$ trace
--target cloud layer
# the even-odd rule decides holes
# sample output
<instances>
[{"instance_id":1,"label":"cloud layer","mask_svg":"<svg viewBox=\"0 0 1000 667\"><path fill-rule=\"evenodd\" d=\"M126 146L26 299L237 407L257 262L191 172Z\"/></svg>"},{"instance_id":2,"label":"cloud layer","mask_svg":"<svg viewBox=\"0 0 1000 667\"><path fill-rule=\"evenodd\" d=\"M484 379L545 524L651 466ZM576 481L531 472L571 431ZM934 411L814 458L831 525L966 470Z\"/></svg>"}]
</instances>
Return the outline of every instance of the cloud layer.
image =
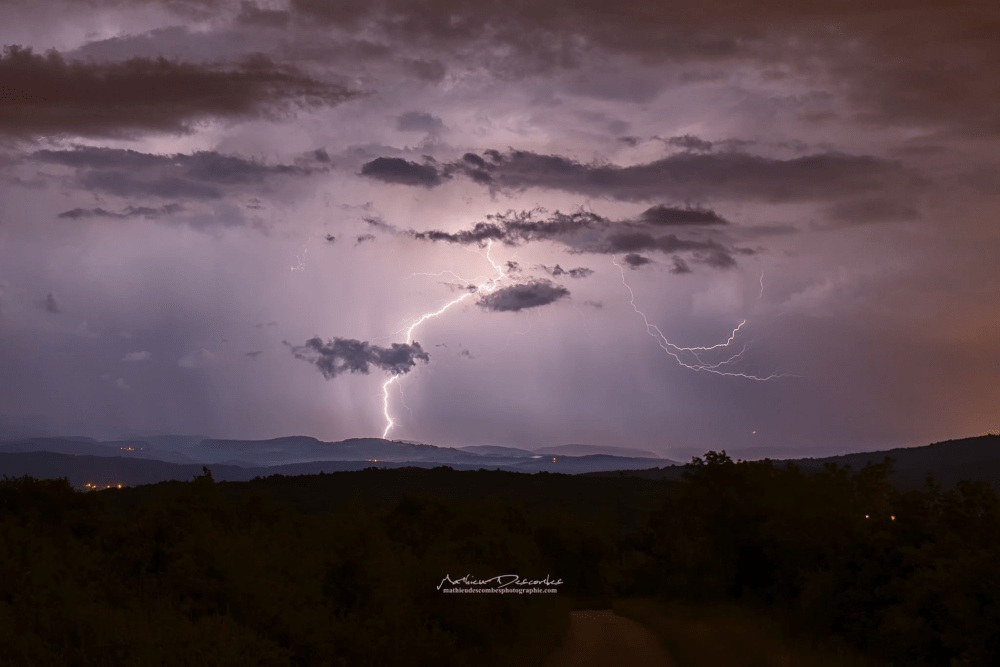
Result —
<instances>
[{"instance_id":1,"label":"cloud layer","mask_svg":"<svg viewBox=\"0 0 1000 667\"><path fill-rule=\"evenodd\" d=\"M569 295L569 290L563 287L544 280L533 281L504 287L487 294L483 294L477 302L478 306L487 311L504 312L516 312L527 309L539 307L550 304Z\"/></svg>"},{"instance_id":2,"label":"cloud layer","mask_svg":"<svg viewBox=\"0 0 1000 667\"><path fill-rule=\"evenodd\" d=\"M923 181L918 174L905 168L900 162L871 156L836 153L818 153L790 159L777 159L737 151L711 154L684 152L646 163L628 166L609 164L585 164L564 156L513 150L506 153L488 149L480 156L468 152L461 160L441 165L431 162L420 164L400 158L377 158L363 165L361 175L389 183L435 187L458 174L463 174L476 183L501 192L515 192L533 187L626 201L648 201L666 198L691 198L786 203L808 201L827 201L848 196L918 187ZM681 213L675 209L650 209L648 221L661 224L723 224L723 219L714 219L696 211Z\"/></svg>"},{"instance_id":3,"label":"cloud layer","mask_svg":"<svg viewBox=\"0 0 1000 667\"><path fill-rule=\"evenodd\" d=\"M391 375L404 375L415 367L417 361L429 362L430 355L421 348L419 343L406 344L394 343L389 347L373 345L366 341L344 338L335 338L324 343L319 337L315 337L298 346L290 346L295 357L309 362L317 367L326 379L332 379L343 373L369 374L372 368L384 371Z\"/></svg>"},{"instance_id":4,"label":"cloud layer","mask_svg":"<svg viewBox=\"0 0 1000 667\"><path fill-rule=\"evenodd\" d=\"M231 65L204 64L138 57L111 63L68 61L56 50L37 55L30 47L5 46L0 62L0 78L13 97L0 107L0 132L17 136L66 132L81 136L120 137L152 132L191 132L195 121L207 118L245 119L277 118L295 110L337 105L357 95L341 85L323 82L288 66L279 65L262 54Z\"/></svg>"},{"instance_id":5,"label":"cloud layer","mask_svg":"<svg viewBox=\"0 0 1000 667\"><path fill-rule=\"evenodd\" d=\"M657 229L664 226L662 218L696 219L695 222L668 223L688 226L724 224L722 217L708 209L687 209L659 206L648 210L637 220L614 221L591 212L579 212L571 214L556 212L546 219L537 219L543 211L526 211L489 215L486 221L477 223L472 228L455 232L436 231L408 232L412 238L422 241L440 241L462 245L483 244L492 241L498 241L511 246L532 242L550 241L564 245L574 252L605 254L637 253L641 251L661 252L666 254L689 253L695 261L720 269L733 268L736 264L735 254L750 255L755 253L753 249L729 246L713 240L683 239L672 233L662 234ZM586 272L578 272L575 277L581 277Z\"/></svg>"}]
</instances>

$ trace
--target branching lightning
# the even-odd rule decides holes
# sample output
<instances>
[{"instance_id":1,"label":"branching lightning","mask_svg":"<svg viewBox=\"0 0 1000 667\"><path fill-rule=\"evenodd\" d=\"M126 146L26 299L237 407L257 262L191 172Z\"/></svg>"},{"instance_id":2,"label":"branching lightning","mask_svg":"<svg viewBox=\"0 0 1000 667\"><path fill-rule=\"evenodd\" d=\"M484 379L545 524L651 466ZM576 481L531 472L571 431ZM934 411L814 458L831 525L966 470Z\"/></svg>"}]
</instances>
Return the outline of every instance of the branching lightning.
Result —
<instances>
[{"instance_id":1,"label":"branching lightning","mask_svg":"<svg viewBox=\"0 0 1000 667\"><path fill-rule=\"evenodd\" d=\"M514 331L509 334L505 343L504 346L499 349L492 354L498 354L506 350L509 345L513 335L518 335L522 336L527 334L532 330L530 319L526 311L524 314L528 326L525 331Z\"/></svg>"},{"instance_id":2,"label":"branching lightning","mask_svg":"<svg viewBox=\"0 0 1000 667\"><path fill-rule=\"evenodd\" d=\"M416 328L425 321L439 316L455 305L475 295L492 293L500 282L506 277L501 266L496 263L490 256L492 241L487 244L486 258L499 275L491 279L485 279L475 284L469 283L471 288L459 297L448 302L437 310L423 315L413 321L406 329L406 344L412 344L413 333ZM398 374L393 376L383 384L383 410L386 421L386 426L382 437L385 438L393 427L395 423L389 412L389 386L394 382L399 386L402 397L402 390L399 380L401 376ZM442 275L447 273L463 281L465 280L450 271L444 271L437 274L413 274L417 275Z\"/></svg>"},{"instance_id":3,"label":"branching lightning","mask_svg":"<svg viewBox=\"0 0 1000 667\"><path fill-rule=\"evenodd\" d=\"M612 255L613 264L620 269L622 284L628 289L631 298L630 302L635 312L641 316L644 321L647 333L657 341L661 348L674 358L679 365L694 371L702 371L719 375L735 377L740 377L757 381L765 381L785 377L795 377L787 374L772 374L765 377L742 373L719 370L723 366L734 363L740 360L751 344L745 344L739 352L718 363L712 364L706 363L699 354L709 351L729 347L734 341L741 328L746 324L746 320L742 321L733 331L726 342L710 346L683 347L670 343L658 327L650 323L644 313L636 306L634 293L626 281L623 268ZM682 359L682 355L693 357L694 361L689 363Z\"/></svg>"},{"instance_id":4,"label":"branching lightning","mask_svg":"<svg viewBox=\"0 0 1000 667\"><path fill-rule=\"evenodd\" d=\"M303 245L301 253L295 255L296 265L291 266L291 271L304 271L305 267L304 259L309 245L314 238L320 234L320 232L316 232L309 237L304 245Z\"/></svg>"}]
</instances>

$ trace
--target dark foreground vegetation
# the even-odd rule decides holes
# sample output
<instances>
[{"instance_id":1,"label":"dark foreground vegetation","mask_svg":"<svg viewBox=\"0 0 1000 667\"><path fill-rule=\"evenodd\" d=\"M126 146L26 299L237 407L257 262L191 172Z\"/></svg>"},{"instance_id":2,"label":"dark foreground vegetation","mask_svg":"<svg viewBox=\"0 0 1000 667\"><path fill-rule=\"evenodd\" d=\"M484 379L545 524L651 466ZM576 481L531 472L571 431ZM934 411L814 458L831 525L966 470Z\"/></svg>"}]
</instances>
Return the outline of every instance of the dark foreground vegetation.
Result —
<instances>
[{"instance_id":1,"label":"dark foreground vegetation","mask_svg":"<svg viewBox=\"0 0 1000 667\"><path fill-rule=\"evenodd\" d=\"M63 480L8 479L0 480L0 665L540 665L563 639L569 609L643 600L631 610L639 620L653 608L702 609L720 605L773 619L798 640L843 647L886 665L965 667L994 665L1000 650L1000 501L988 483L962 483L945 492L930 479L924 489L901 492L887 482L890 460L855 471L829 466L818 474L764 462L733 462L724 454L711 452L687 465L685 482L486 471L395 469L216 484L208 471L193 481L82 493ZM555 595L445 595L436 588L445 575L486 577L507 573L563 580ZM672 633L666 625L655 631L667 643Z\"/></svg>"}]
</instances>

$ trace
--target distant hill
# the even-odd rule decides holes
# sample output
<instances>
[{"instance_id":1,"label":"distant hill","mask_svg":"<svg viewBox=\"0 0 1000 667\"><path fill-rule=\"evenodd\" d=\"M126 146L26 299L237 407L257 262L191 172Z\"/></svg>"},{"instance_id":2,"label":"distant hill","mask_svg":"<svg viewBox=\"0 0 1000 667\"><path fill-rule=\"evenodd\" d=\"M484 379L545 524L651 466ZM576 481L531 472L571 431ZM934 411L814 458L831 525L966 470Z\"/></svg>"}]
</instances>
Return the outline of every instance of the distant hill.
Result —
<instances>
[{"instance_id":1,"label":"distant hill","mask_svg":"<svg viewBox=\"0 0 1000 667\"><path fill-rule=\"evenodd\" d=\"M481 461L481 457L473 453L449 448L372 438L359 438L330 443L304 436L294 436L267 440L234 440L206 439L190 450L189 454L207 462L219 462L229 459L239 459L263 465L277 465L297 462L320 461L365 461L372 460L397 462L418 461L432 461L440 463L475 463Z\"/></svg>"},{"instance_id":2,"label":"distant hill","mask_svg":"<svg viewBox=\"0 0 1000 667\"><path fill-rule=\"evenodd\" d=\"M855 471L864 467L868 462L881 463L886 456L896 459L894 466L895 471L888 479L900 489L921 488L928 473L945 488L951 488L960 480L985 480L1000 492L1000 435L987 435L977 437L946 441L925 446L857 453L819 458L774 459L776 464L792 463L808 471L821 471L826 463L831 462L841 467L849 465ZM683 467L674 466L622 473L626 475L652 479L680 480Z\"/></svg>"},{"instance_id":3,"label":"distant hill","mask_svg":"<svg viewBox=\"0 0 1000 667\"><path fill-rule=\"evenodd\" d=\"M536 452L529 450L510 447L482 445L478 446L468 446L456 448L459 450L485 456L518 457L530 457L536 455Z\"/></svg>"},{"instance_id":4,"label":"distant hill","mask_svg":"<svg viewBox=\"0 0 1000 667\"><path fill-rule=\"evenodd\" d=\"M261 441L205 439L195 443L196 436L158 436L150 440L179 450L158 449L145 440L98 442L88 438L33 438L0 445L0 474L19 476L26 474L39 478L68 477L71 482L130 485L193 479L206 464L218 480L245 481L274 474L303 475L377 467L435 467L445 465L458 470L497 469L530 473L545 471L568 474L611 474L645 478L679 480L684 466L668 459L637 457L634 453L656 456L640 449L571 445L539 449L537 454L520 448L481 446L454 448L362 437L329 444L303 435ZM776 459L778 463L792 462L806 470L821 470L827 461L858 470L868 461L881 462L886 455L897 459L891 481L901 488L919 488L929 472L947 489L961 479L985 479L1000 491L1000 436L984 436L913 447L818 458ZM610 453L588 453L595 449ZM576 456L569 452L587 452Z\"/></svg>"},{"instance_id":5,"label":"distant hill","mask_svg":"<svg viewBox=\"0 0 1000 667\"><path fill-rule=\"evenodd\" d=\"M546 455L579 456L594 455L598 454L623 457L648 458L662 460L668 460L663 457L650 451L625 447L573 444L547 447L536 449L534 453Z\"/></svg>"},{"instance_id":6,"label":"distant hill","mask_svg":"<svg viewBox=\"0 0 1000 667\"><path fill-rule=\"evenodd\" d=\"M195 447L204 440L209 439L205 436L191 435L162 435L158 436L146 436L135 439L147 442L153 447L159 450L170 451L183 451L191 449Z\"/></svg>"},{"instance_id":7,"label":"distant hill","mask_svg":"<svg viewBox=\"0 0 1000 667\"><path fill-rule=\"evenodd\" d=\"M87 455L105 457L123 457L160 460L175 463L197 463L197 460L181 453L157 450L144 441L122 441L98 442L90 438L72 437L70 438L31 438L10 443L0 444L0 454L7 453L47 452L75 455Z\"/></svg>"},{"instance_id":8,"label":"distant hill","mask_svg":"<svg viewBox=\"0 0 1000 667\"><path fill-rule=\"evenodd\" d=\"M436 461L380 462L358 461L314 461L272 466L255 466L242 461L235 463L179 464L145 458L101 456L34 451L14 453L0 453L0 474L15 478L26 474L39 479L66 477L72 485L81 488L88 483L101 486L133 486L171 480L189 481L202 473L202 467L208 467L217 481L249 481L258 476L265 477L277 474L293 476L365 469L369 467L388 468L432 468L446 465ZM499 463L468 454L476 459L476 463L448 463L448 467L458 470L504 470L527 473L546 472L568 474L576 474L599 471L641 470L649 467L649 460L596 455L581 457L558 457L554 464L550 457L535 459L501 458Z\"/></svg>"},{"instance_id":9,"label":"distant hill","mask_svg":"<svg viewBox=\"0 0 1000 667\"><path fill-rule=\"evenodd\" d=\"M579 446L586 455L571 455L572 448L553 448L558 454L540 454L521 448L482 446L454 448L375 438L358 438L335 442L324 442L308 436L293 436L264 440L202 439L196 443L197 436L158 436L147 439L167 448L156 448L146 440L98 442L91 439L37 438L0 445L0 453L50 452L80 456L125 457L132 459L151 459L178 464L235 466L241 468L268 468L302 464L342 462L413 465L424 467L448 465L466 469L501 467L529 472L553 469L570 474L599 470L648 468L652 461L670 463L664 459L636 458L624 455L615 448ZM638 450L621 450L627 452L651 453ZM557 464L550 461L552 456L557 457ZM608 453L594 454L605 449Z\"/></svg>"},{"instance_id":10,"label":"distant hill","mask_svg":"<svg viewBox=\"0 0 1000 667\"><path fill-rule=\"evenodd\" d=\"M920 447L902 448L815 459L799 459L794 462L806 469L822 469L825 462L834 462L841 466L850 465L855 470L864 466L867 461L880 462L886 455L897 460L894 466L896 471L890 479L900 488L915 488L922 485L927 474L932 474L936 480L946 487L950 487L962 479L976 480L981 479L988 481L994 488L1000 490L1000 435L987 435L977 437L946 441Z\"/></svg>"}]
</instances>

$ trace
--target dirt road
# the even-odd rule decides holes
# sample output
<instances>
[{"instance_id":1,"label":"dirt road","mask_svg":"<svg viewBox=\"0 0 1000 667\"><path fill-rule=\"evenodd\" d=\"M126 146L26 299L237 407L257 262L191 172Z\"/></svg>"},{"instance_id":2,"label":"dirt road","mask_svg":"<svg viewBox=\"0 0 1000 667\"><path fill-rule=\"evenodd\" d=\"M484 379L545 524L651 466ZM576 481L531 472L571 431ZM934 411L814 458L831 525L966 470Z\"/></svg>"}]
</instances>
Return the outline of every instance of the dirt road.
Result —
<instances>
[{"instance_id":1,"label":"dirt road","mask_svg":"<svg viewBox=\"0 0 1000 667\"><path fill-rule=\"evenodd\" d=\"M545 662L545 667L674 667L672 662L652 633L636 621L622 617L609 610L572 612L569 629L561 647Z\"/></svg>"}]
</instances>

